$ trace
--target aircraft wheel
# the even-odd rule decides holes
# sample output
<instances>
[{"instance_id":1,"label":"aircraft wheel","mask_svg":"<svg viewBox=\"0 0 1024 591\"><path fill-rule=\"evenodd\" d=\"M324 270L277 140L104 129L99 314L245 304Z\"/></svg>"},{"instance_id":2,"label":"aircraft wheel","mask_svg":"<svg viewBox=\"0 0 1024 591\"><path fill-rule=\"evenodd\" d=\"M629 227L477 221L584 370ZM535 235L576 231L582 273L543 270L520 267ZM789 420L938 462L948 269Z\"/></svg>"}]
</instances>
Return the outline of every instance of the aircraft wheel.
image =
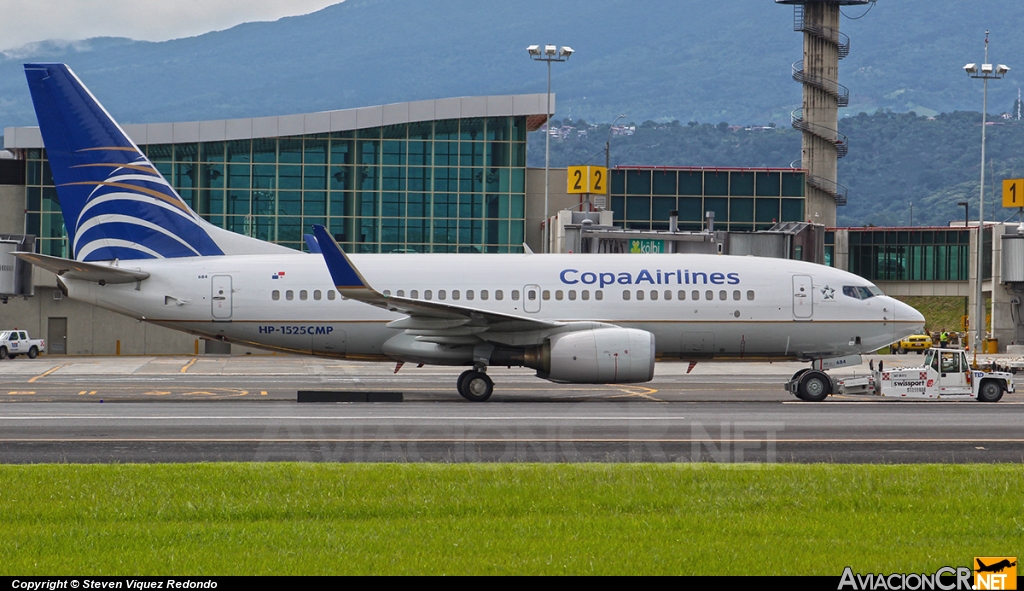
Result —
<instances>
[{"instance_id":1,"label":"aircraft wheel","mask_svg":"<svg viewBox=\"0 0 1024 591\"><path fill-rule=\"evenodd\" d=\"M30 359L34 359L37 357L38 353L38 348L34 346L32 347L31 347L27 354L28 358Z\"/></svg>"},{"instance_id":2,"label":"aircraft wheel","mask_svg":"<svg viewBox=\"0 0 1024 591\"><path fill-rule=\"evenodd\" d=\"M819 371L812 370L803 375L798 386L798 396L803 400L811 402L819 402L824 400L831 392L831 381L826 374Z\"/></svg>"},{"instance_id":3,"label":"aircraft wheel","mask_svg":"<svg viewBox=\"0 0 1024 591\"><path fill-rule=\"evenodd\" d=\"M464 383L466 379L470 374L474 373L475 370L470 369L465 371L461 373L457 380L457 390L461 395L464 390Z\"/></svg>"},{"instance_id":4,"label":"aircraft wheel","mask_svg":"<svg viewBox=\"0 0 1024 591\"><path fill-rule=\"evenodd\" d=\"M977 399L982 402L997 402L1003 397L1003 388L996 380L985 380L980 386Z\"/></svg>"},{"instance_id":5,"label":"aircraft wheel","mask_svg":"<svg viewBox=\"0 0 1024 591\"><path fill-rule=\"evenodd\" d=\"M473 370L469 370L460 376L458 385L459 393L466 399L473 402L483 402L489 399L493 391L493 381L485 373Z\"/></svg>"},{"instance_id":6,"label":"aircraft wheel","mask_svg":"<svg viewBox=\"0 0 1024 591\"><path fill-rule=\"evenodd\" d=\"M7 355L8 351L6 347L0 347L0 360L7 358Z\"/></svg>"}]
</instances>

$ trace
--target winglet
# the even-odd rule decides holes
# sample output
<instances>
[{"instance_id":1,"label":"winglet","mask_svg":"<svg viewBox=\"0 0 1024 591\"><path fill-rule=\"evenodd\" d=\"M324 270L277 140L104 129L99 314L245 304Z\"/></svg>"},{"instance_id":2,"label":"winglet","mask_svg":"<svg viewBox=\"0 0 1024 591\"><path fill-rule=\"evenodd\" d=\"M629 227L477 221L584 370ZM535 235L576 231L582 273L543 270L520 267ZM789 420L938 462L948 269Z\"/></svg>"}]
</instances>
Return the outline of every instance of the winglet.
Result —
<instances>
[{"instance_id":1,"label":"winglet","mask_svg":"<svg viewBox=\"0 0 1024 591\"><path fill-rule=\"evenodd\" d=\"M314 234L336 287L345 295L350 295L345 291L356 290L365 290L372 289L359 272L334 238L327 232L326 228L320 225L314 225Z\"/></svg>"}]
</instances>

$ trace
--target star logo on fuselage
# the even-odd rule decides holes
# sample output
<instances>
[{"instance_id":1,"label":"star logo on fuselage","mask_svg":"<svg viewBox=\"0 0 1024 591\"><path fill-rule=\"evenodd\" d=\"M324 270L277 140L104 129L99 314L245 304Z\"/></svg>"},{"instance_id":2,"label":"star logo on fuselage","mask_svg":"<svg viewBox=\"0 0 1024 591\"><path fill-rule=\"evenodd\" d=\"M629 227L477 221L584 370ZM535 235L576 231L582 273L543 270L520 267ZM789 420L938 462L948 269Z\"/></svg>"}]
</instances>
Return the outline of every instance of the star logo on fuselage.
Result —
<instances>
[{"instance_id":1,"label":"star logo on fuselage","mask_svg":"<svg viewBox=\"0 0 1024 591\"><path fill-rule=\"evenodd\" d=\"M834 296L835 290L827 285L821 289L821 292L824 300L834 300Z\"/></svg>"}]
</instances>

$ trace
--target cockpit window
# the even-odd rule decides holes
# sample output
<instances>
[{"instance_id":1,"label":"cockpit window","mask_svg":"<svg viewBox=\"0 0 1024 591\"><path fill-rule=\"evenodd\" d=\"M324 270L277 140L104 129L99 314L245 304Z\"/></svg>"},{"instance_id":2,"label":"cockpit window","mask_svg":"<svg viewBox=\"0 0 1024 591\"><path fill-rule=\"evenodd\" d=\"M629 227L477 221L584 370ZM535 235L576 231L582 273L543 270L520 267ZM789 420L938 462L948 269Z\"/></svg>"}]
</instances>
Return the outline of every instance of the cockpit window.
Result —
<instances>
[{"instance_id":1,"label":"cockpit window","mask_svg":"<svg viewBox=\"0 0 1024 591\"><path fill-rule=\"evenodd\" d=\"M842 291L844 295L857 299L862 300L868 299L877 296L881 296L885 294L878 288L872 285L868 287L860 286L843 286Z\"/></svg>"}]
</instances>

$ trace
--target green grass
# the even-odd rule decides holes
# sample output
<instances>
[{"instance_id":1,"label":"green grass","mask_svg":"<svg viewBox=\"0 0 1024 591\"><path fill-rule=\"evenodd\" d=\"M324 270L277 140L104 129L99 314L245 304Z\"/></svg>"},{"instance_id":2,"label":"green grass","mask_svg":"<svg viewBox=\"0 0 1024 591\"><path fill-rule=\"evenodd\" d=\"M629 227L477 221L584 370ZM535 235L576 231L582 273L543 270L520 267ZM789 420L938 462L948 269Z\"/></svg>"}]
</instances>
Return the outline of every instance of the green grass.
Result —
<instances>
[{"instance_id":1,"label":"green grass","mask_svg":"<svg viewBox=\"0 0 1024 591\"><path fill-rule=\"evenodd\" d=\"M838 576L847 564L857 572L931 572L944 565L969 565L974 555L1020 555L1024 529L1019 500L1024 496L1024 465L907 465L903 466L781 465L746 467L715 465L591 464L576 465L296 464L254 464L0 466L0 575L115 574L624 574L817 574Z\"/></svg>"},{"instance_id":2,"label":"green grass","mask_svg":"<svg viewBox=\"0 0 1024 591\"><path fill-rule=\"evenodd\" d=\"M933 332L939 332L944 328L950 332L961 331L961 318L964 313L964 304L965 298L957 296L943 296L911 297L898 297L895 298L915 308L925 316L925 321L926 330Z\"/></svg>"}]
</instances>

